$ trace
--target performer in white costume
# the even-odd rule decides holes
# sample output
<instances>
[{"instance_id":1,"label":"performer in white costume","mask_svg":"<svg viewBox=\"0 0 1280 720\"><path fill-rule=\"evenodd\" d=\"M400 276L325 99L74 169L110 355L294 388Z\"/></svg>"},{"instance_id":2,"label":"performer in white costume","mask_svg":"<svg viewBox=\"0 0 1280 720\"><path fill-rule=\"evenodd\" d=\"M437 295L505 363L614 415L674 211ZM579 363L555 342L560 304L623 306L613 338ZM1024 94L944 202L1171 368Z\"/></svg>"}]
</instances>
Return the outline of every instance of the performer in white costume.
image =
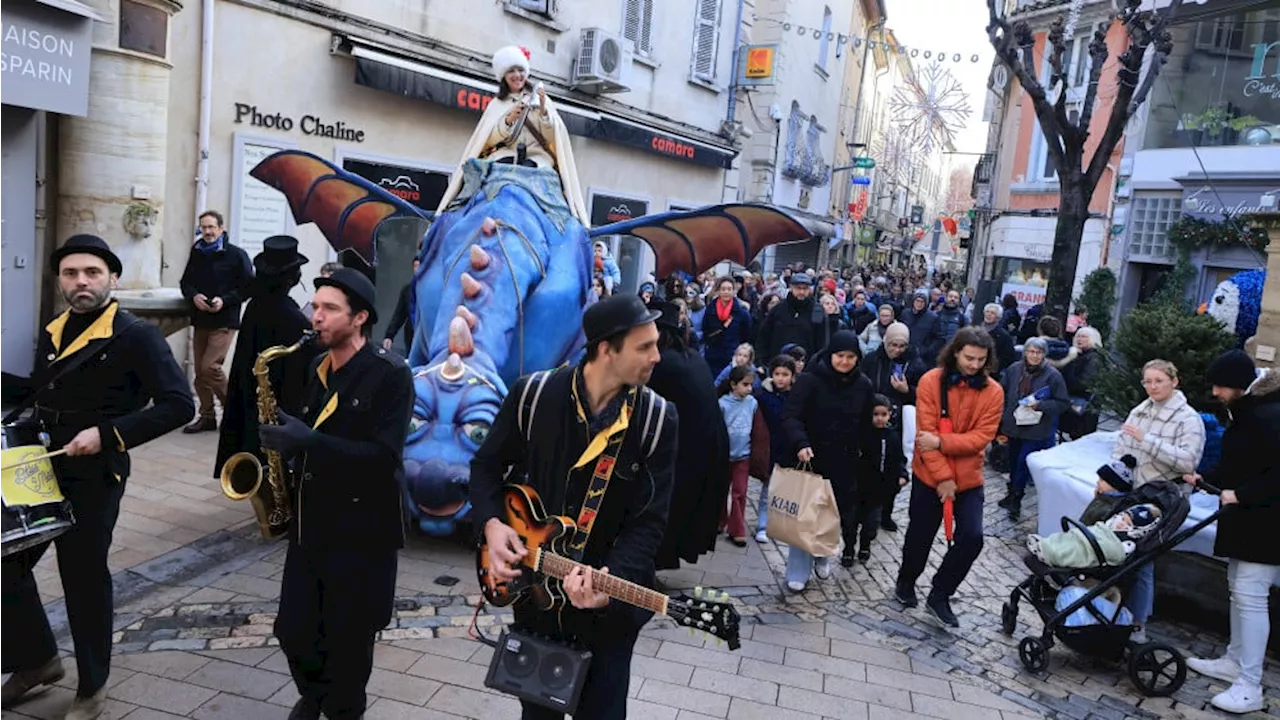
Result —
<instances>
[{"instance_id":1,"label":"performer in white costume","mask_svg":"<svg viewBox=\"0 0 1280 720\"><path fill-rule=\"evenodd\" d=\"M493 72L499 83L499 94L488 105L466 147L448 188L436 211L445 212L457 197L463 186L463 168L469 160L479 159L532 167L553 168L558 172L567 206L584 227L589 227L589 217L583 201L568 131L542 86L531 88L528 81L530 54L527 48L508 46L496 51L493 60Z\"/></svg>"}]
</instances>

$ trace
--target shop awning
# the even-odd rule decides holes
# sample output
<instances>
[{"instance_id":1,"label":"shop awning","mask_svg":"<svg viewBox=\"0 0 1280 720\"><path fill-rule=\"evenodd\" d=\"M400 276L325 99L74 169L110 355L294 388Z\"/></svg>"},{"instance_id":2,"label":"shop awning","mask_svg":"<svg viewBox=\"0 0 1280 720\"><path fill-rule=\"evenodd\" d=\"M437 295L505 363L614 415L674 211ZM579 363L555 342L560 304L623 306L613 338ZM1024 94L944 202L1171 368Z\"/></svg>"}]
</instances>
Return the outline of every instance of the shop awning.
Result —
<instances>
[{"instance_id":1,"label":"shop awning","mask_svg":"<svg viewBox=\"0 0 1280 720\"><path fill-rule=\"evenodd\" d=\"M359 85L479 114L497 94L496 83L405 58L354 42L350 51L356 62L355 82ZM720 147L680 134L582 106L562 98L553 98L567 128L571 134L626 146L681 162L711 167L729 168L738 151Z\"/></svg>"},{"instance_id":2,"label":"shop awning","mask_svg":"<svg viewBox=\"0 0 1280 720\"><path fill-rule=\"evenodd\" d=\"M102 22L106 22L107 19L93 8L77 0L37 0L37 2L52 7L86 18Z\"/></svg>"}]
</instances>

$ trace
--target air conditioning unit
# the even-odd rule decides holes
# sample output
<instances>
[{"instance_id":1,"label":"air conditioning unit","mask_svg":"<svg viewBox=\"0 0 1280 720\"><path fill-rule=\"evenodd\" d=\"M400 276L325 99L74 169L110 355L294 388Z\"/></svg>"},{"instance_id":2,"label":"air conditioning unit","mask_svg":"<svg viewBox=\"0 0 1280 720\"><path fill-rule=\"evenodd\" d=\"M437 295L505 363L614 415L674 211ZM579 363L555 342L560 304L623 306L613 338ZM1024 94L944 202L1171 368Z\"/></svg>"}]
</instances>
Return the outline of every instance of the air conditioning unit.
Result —
<instances>
[{"instance_id":1,"label":"air conditioning unit","mask_svg":"<svg viewBox=\"0 0 1280 720\"><path fill-rule=\"evenodd\" d=\"M576 89L593 93L622 93L630 90L626 83L633 59L632 43L599 28L583 28L581 32L579 52L574 64L572 85Z\"/></svg>"}]
</instances>

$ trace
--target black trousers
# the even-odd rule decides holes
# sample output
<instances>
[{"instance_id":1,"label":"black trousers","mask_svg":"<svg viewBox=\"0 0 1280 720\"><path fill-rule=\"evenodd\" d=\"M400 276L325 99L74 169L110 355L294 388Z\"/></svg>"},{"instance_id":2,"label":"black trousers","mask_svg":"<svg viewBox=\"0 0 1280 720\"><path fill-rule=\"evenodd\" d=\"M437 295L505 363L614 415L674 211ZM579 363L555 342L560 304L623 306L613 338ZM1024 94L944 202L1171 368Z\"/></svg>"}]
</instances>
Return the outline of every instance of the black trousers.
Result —
<instances>
[{"instance_id":1,"label":"black trousers","mask_svg":"<svg viewBox=\"0 0 1280 720\"><path fill-rule=\"evenodd\" d=\"M984 544L983 527L984 487L978 486L956 494L953 502L954 524L953 544L946 552L932 582L930 597L948 599L953 596L980 554ZM928 558L943 520L943 505L935 490L913 476L909 509L909 522L903 545L903 559L897 580L899 588L914 587L916 581L926 568Z\"/></svg>"},{"instance_id":2,"label":"black trousers","mask_svg":"<svg viewBox=\"0 0 1280 720\"><path fill-rule=\"evenodd\" d=\"M298 692L318 705L329 720L347 720L361 717L367 706L366 686L372 670L374 642L377 634L390 620L394 598L397 567L397 551L309 550L291 544L287 552L275 633L285 654Z\"/></svg>"},{"instance_id":3,"label":"black trousers","mask_svg":"<svg viewBox=\"0 0 1280 720\"><path fill-rule=\"evenodd\" d=\"M593 654L578 708L573 717L594 720L624 720L627 716L627 697L629 689L630 667L637 635L632 634L595 644L590 648ZM547 708L522 701L522 720L563 720L564 714Z\"/></svg>"},{"instance_id":4,"label":"black trousers","mask_svg":"<svg viewBox=\"0 0 1280 720\"><path fill-rule=\"evenodd\" d=\"M60 483L65 497L70 501L76 520L74 527L55 539L58 567L64 589L67 614L75 650L79 681L77 693L81 696L92 695L106 684L109 675L113 626L113 586L107 558L125 487L125 480L106 479L84 480L61 478ZM4 558L2 563L3 631L3 673L37 669L58 654L57 644L41 601L33 569L51 544L47 542Z\"/></svg>"}]
</instances>

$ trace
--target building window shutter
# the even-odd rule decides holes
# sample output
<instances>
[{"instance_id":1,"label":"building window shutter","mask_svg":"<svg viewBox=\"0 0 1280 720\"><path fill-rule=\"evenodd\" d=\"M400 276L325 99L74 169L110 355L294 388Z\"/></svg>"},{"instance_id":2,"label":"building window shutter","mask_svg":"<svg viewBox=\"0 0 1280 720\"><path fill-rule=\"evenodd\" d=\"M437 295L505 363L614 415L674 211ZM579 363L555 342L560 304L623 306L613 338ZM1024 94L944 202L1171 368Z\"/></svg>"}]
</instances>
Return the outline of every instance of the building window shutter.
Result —
<instances>
[{"instance_id":1,"label":"building window shutter","mask_svg":"<svg viewBox=\"0 0 1280 720\"><path fill-rule=\"evenodd\" d=\"M710 82L715 80L717 66L720 0L697 0L697 13L694 37L692 74L695 78Z\"/></svg>"},{"instance_id":2,"label":"building window shutter","mask_svg":"<svg viewBox=\"0 0 1280 720\"><path fill-rule=\"evenodd\" d=\"M819 57L818 64L819 68L825 72L827 69L829 50L829 38L833 19L831 9L828 7L824 9L824 14L819 45Z\"/></svg>"},{"instance_id":3,"label":"building window shutter","mask_svg":"<svg viewBox=\"0 0 1280 720\"><path fill-rule=\"evenodd\" d=\"M548 17L553 17L555 13L555 4L554 0L509 0L510 3L521 9L539 14Z\"/></svg>"},{"instance_id":4,"label":"building window shutter","mask_svg":"<svg viewBox=\"0 0 1280 720\"><path fill-rule=\"evenodd\" d=\"M624 0L623 37L634 42L636 52L643 55L651 54L652 47L651 42L652 36L653 8L654 0Z\"/></svg>"}]
</instances>

